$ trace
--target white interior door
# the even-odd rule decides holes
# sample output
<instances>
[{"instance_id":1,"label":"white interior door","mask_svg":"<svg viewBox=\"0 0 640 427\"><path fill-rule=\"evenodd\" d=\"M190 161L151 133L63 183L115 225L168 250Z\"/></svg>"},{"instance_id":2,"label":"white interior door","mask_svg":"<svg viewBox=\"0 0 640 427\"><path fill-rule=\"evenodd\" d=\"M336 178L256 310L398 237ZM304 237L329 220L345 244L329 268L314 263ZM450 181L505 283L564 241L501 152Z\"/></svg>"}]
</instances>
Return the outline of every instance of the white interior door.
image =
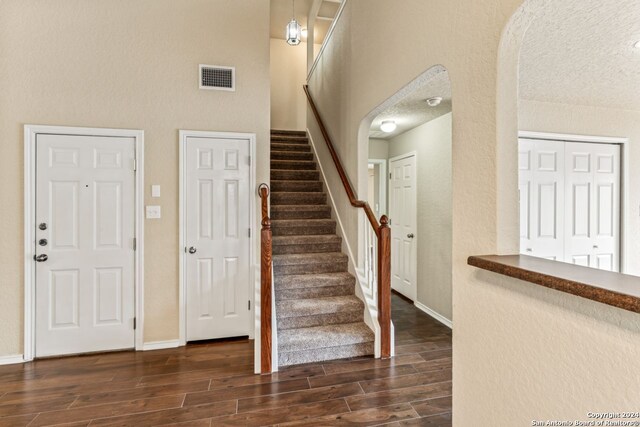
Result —
<instances>
[{"instance_id":1,"label":"white interior door","mask_svg":"<svg viewBox=\"0 0 640 427\"><path fill-rule=\"evenodd\" d=\"M585 266L619 272L620 187L620 145L565 142L566 191L568 195L565 214L566 230L565 261Z\"/></svg>"},{"instance_id":2,"label":"white interior door","mask_svg":"<svg viewBox=\"0 0 640 427\"><path fill-rule=\"evenodd\" d=\"M368 198L367 200L371 208L372 208L377 215L378 209L376 201L376 193L375 170L374 165L370 164L368 166Z\"/></svg>"},{"instance_id":3,"label":"white interior door","mask_svg":"<svg viewBox=\"0 0 640 427\"><path fill-rule=\"evenodd\" d=\"M35 230L37 254L36 273L36 340L35 353L37 357L130 348L134 347L135 259L134 247L135 227L135 138L69 135L38 134L36 138L36 206Z\"/></svg>"},{"instance_id":4,"label":"white interior door","mask_svg":"<svg viewBox=\"0 0 640 427\"><path fill-rule=\"evenodd\" d=\"M546 141L521 139L519 143L519 189L521 252L525 254L549 259L563 261L564 255L564 145L556 141Z\"/></svg>"},{"instance_id":5,"label":"white interior door","mask_svg":"<svg viewBox=\"0 0 640 427\"><path fill-rule=\"evenodd\" d=\"M391 269L391 285L394 290L415 301L417 292L416 282L417 266L417 236L416 169L415 154L390 161L390 204L389 208L391 221L392 254Z\"/></svg>"},{"instance_id":6,"label":"white interior door","mask_svg":"<svg viewBox=\"0 0 640 427\"><path fill-rule=\"evenodd\" d=\"M185 237L186 323L186 340L190 341L249 335L250 319L249 295L250 283L250 165L250 143L248 139L188 137L185 144Z\"/></svg>"}]
</instances>

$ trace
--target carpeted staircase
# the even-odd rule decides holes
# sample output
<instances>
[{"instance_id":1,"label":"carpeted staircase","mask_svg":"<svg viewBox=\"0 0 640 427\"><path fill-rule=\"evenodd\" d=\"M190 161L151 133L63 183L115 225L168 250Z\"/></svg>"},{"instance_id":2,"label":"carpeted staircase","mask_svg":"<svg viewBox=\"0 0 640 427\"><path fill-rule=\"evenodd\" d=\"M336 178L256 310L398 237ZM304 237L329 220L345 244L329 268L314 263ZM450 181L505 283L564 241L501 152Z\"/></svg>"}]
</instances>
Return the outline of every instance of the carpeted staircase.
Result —
<instances>
[{"instance_id":1,"label":"carpeted staircase","mask_svg":"<svg viewBox=\"0 0 640 427\"><path fill-rule=\"evenodd\" d=\"M363 320L364 304L355 294L355 278L347 270L348 257L341 252L341 238L336 235L336 223L331 217L331 211L307 137L305 132L287 131L271 131L271 213L273 237L273 262L278 342L279 366L282 366L374 354L374 334Z\"/></svg>"}]
</instances>

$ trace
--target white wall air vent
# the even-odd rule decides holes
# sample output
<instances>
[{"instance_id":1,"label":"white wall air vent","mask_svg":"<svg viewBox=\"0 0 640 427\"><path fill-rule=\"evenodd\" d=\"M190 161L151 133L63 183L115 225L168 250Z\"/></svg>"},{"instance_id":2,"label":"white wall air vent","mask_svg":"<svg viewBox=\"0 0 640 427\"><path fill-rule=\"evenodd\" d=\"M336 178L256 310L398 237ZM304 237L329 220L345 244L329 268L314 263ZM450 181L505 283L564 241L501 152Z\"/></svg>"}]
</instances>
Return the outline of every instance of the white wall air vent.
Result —
<instances>
[{"instance_id":1,"label":"white wall air vent","mask_svg":"<svg viewBox=\"0 0 640 427\"><path fill-rule=\"evenodd\" d=\"M199 89L235 91L235 67L231 67L208 65L199 64Z\"/></svg>"}]
</instances>

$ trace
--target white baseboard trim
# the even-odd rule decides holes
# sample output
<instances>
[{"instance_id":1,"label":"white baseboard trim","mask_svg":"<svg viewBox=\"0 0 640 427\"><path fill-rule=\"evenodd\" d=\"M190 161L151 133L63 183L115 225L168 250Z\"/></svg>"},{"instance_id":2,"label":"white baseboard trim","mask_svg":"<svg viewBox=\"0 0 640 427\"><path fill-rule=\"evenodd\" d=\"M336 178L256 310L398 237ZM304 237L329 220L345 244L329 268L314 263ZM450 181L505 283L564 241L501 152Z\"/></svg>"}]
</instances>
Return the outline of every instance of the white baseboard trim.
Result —
<instances>
[{"instance_id":1,"label":"white baseboard trim","mask_svg":"<svg viewBox=\"0 0 640 427\"><path fill-rule=\"evenodd\" d=\"M449 328L452 329L452 321L443 316L425 305L415 300L414 304L416 307L431 317L435 319Z\"/></svg>"},{"instance_id":2,"label":"white baseboard trim","mask_svg":"<svg viewBox=\"0 0 640 427\"><path fill-rule=\"evenodd\" d=\"M0 356L0 365L6 365L13 364L24 363L25 361L22 354L18 355L2 356Z\"/></svg>"},{"instance_id":3,"label":"white baseboard trim","mask_svg":"<svg viewBox=\"0 0 640 427\"><path fill-rule=\"evenodd\" d=\"M180 346L180 342L176 338L176 340L161 341L149 342L143 344L142 351L146 351L155 350L165 349L176 348Z\"/></svg>"}]
</instances>

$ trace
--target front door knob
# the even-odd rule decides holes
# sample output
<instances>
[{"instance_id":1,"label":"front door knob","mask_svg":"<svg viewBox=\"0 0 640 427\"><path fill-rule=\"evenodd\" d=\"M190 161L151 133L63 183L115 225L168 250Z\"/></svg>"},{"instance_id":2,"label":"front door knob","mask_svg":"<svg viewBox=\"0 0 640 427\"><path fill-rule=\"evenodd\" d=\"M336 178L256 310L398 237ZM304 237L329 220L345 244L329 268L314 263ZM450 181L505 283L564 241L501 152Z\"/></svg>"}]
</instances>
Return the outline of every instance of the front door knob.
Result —
<instances>
[{"instance_id":1,"label":"front door knob","mask_svg":"<svg viewBox=\"0 0 640 427\"><path fill-rule=\"evenodd\" d=\"M407 233L407 238L413 239L414 238L414 234L412 233L408 234Z\"/></svg>"},{"instance_id":2,"label":"front door knob","mask_svg":"<svg viewBox=\"0 0 640 427\"><path fill-rule=\"evenodd\" d=\"M47 224L43 222L39 224L39 229L44 231L45 230L47 229Z\"/></svg>"},{"instance_id":3,"label":"front door knob","mask_svg":"<svg viewBox=\"0 0 640 427\"><path fill-rule=\"evenodd\" d=\"M40 254L42 255L34 256L35 261L40 262L44 262L48 260L48 256L45 254Z\"/></svg>"},{"instance_id":4,"label":"front door knob","mask_svg":"<svg viewBox=\"0 0 640 427\"><path fill-rule=\"evenodd\" d=\"M188 251L190 254L194 254L198 251L197 250L196 248L192 246L193 247L189 247Z\"/></svg>"}]
</instances>

